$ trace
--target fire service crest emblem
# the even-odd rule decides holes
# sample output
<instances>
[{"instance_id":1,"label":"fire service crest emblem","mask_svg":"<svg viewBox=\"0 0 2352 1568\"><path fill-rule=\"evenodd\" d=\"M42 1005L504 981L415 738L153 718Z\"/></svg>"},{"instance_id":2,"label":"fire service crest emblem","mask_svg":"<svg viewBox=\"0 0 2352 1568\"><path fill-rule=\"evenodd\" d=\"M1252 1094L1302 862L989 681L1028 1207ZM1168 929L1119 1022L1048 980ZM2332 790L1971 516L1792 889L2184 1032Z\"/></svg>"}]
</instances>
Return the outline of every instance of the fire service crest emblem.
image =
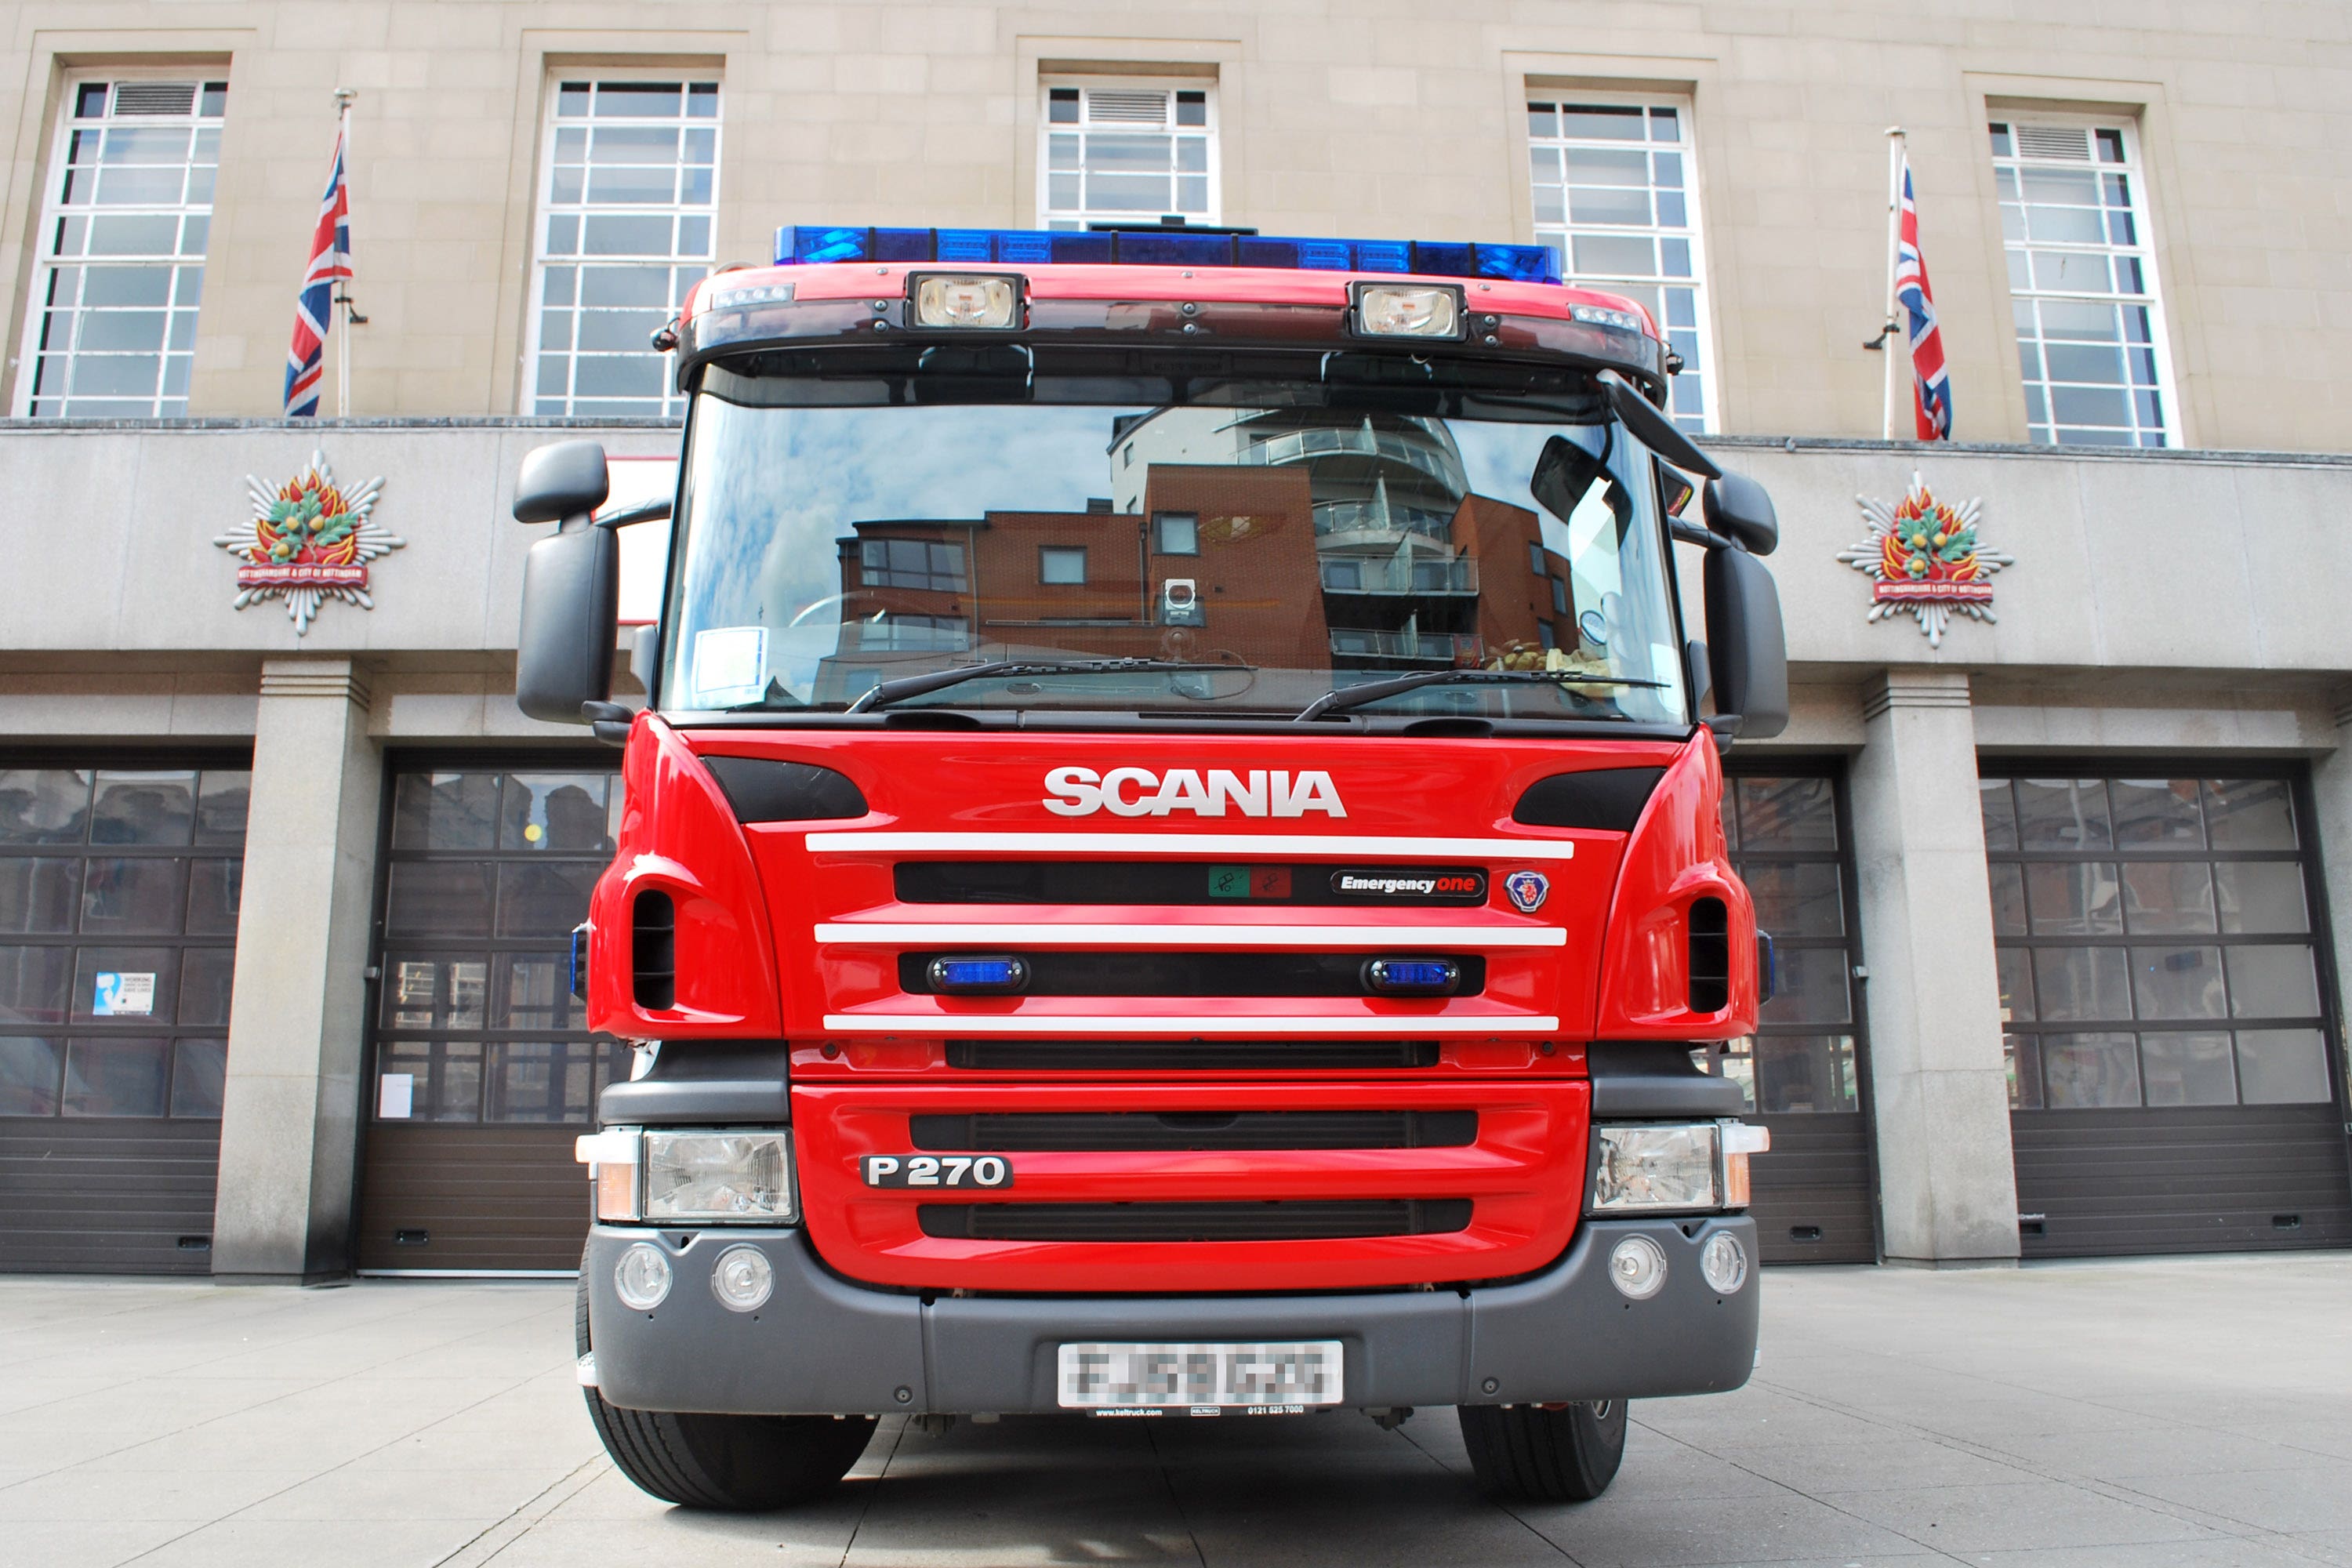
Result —
<instances>
[{"instance_id":1,"label":"fire service crest emblem","mask_svg":"<svg viewBox=\"0 0 2352 1568\"><path fill-rule=\"evenodd\" d=\"M1916 472L1910 491L1893 506L1872 498L1856 498L1870 531L1864 542L1838 553L1838 558L1875 580L1867 621L1875 622L1906 612L1912 613L1932 646L1938 646L1954 611L1987 623L1993 623L1991 575L2014 563L2014 556L1982 546L1977 532L1982 507L1979 499L1953 504L1937 500Z\"/></svg>"},{"instance_id":2,"label":"fire service crest emblem","mask_svg":"<svg viewBox=\"0 0 2352 1568\"><path fill-rule=\"evenodd\" d=\"M406 542L370 520L384 480L380 477L346 489L336 482L322 452L315 450L306 469L276 486L251 475L247 481L252 507L251 520L217 536L214 542L237 559L236 610L268 598L284 598L298 636L305 635L324 602L332 597L371 610L369 563Z\"/></svg>"}]
</instances>

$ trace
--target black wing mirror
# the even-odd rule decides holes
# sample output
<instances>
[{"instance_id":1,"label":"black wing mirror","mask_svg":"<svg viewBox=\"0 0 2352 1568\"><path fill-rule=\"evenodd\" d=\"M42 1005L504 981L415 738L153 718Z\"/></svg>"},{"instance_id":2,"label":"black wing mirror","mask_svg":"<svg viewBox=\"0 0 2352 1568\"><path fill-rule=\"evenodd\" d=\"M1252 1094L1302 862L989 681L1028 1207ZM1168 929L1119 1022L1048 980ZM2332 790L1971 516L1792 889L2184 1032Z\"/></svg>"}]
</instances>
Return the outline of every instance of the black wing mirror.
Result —
<instances>
[{"instance_id":1,"label":"black wing mirror","mask_svg":"<svg viewBox=\"0 0 2352 1568\"><path fill-rule=\"evenodd\" d=\"M1706 483L1702 511L1706 527L1755 556L1769 555L1775 550L1780 537L1776 511L1768 492L1758 482L1741 474L1726 472Z\"/></svg>"},{"instance_id":2,"label":"black wing mirror","mask_svg":"<svg viewBox=\"0 0 2352 1568\"><path fill-rule=\"evenodd\" d=\"M514 519L524 523L560 522L576 516L584 517L604 504L610 493L610 476L605 452L598 442L578 439L539 448L526 455L521 466L512 509Z\"/></svg>"},{"instance_id":3,"label":"black wing mirror","mask_svg":"<svg viewBox=\"0 0 2352 1568\"><path fill-rule=\"evenodd\" d=\"M1779 735L1788 723L1790 703L1785 632L1776 583L1757 557L1741 549L1715 549L1706 554L1704 571L1704 594L1708 637L1708 655L1717 712L1737 723L1722 726L1741 738L1759 739Z\"/></svg>"}]
</instances>

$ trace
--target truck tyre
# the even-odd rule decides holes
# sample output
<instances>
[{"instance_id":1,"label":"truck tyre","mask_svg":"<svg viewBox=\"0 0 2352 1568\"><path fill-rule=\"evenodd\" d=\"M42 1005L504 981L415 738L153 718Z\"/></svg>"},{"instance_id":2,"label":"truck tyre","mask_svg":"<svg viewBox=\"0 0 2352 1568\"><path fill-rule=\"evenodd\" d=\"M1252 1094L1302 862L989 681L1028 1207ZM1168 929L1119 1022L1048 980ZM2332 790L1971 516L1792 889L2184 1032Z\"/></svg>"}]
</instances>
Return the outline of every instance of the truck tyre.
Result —
<instances>
[{"instance_id":1,"label":"truck tyre","mask_svg":"<svg viewBox=\"0 0 2352 1568\"><path fill-rule=\"evenodd\" d=\"M685 1507L736 1511L769 1511L811 1500L831 1490L859 1459L878 1423L874 1416L793 1415L779 1416L638 1411L611 1405L593 1386L583 1389L590 1418L611 1460L628 1479L656 1499ZM575 1299L575 1353L590 1353L588 1296L584 1267Z\"/></svg>"},{"instance_id":2,"label":"truck tyre","mask_svg":"<svg viewBox=\"0 0 2352 1568\"><path fill-rule=\"evenodd\" d=\"M1622 1460L1628 1427L1626 1401L1610 1400L1552 1408L1535 1406L1462 1406L1456 1411L1472 1469L1482 1489L1500 1497L1534 1501L1586 1501L1600 1497L1610 1485Z\"/></svg>"}]
</instances>

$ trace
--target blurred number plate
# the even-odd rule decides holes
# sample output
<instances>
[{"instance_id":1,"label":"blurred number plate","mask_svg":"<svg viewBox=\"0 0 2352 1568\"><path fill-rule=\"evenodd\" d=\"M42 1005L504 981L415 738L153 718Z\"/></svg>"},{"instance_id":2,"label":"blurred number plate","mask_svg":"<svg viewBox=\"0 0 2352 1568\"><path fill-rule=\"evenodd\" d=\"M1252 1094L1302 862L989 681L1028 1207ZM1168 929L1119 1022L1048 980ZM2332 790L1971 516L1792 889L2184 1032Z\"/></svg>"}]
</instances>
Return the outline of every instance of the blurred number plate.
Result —
<instances>
[{"instance_id":1,"label":"blurred number plate","mask_svg":"<svg viewBox=\"0 0 2352 1568\"><path fill-rule=\"evenodd\" d=\"M1258 1343L1181 1343L1099 1342L1065 1343L1058 1347L1059 1405L1065 1408L1122 1411L1241 1408L1276 1412L1339 1404L1342 1399L1343 1351L1339 1341Z\"/></svg>"}]
</instances>

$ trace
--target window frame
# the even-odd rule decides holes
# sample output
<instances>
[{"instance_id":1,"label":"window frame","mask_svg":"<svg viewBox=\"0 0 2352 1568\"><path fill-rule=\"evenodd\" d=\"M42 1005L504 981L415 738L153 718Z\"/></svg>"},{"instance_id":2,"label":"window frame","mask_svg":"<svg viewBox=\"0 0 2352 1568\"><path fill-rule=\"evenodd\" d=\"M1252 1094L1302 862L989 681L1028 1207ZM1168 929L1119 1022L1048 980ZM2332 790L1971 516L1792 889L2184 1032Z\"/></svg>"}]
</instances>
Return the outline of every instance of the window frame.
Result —
<instances>
[{"instance_id":1,"label":"window frame","mask_svg":"<svg viewBox=\"0 0 2352 1568\"><path fill-rule=\"evenodd\" d=\"M1050 110L1054 89L1080 89L1082 115L1077 131L1097 130L1083 119L1084 90L1090 89L1150 89L1170 92L1202 91L1205 95L1207 205L1204 214L1185 216L1189 225L1212 227L1224 223L1219 80L1218 76L1139 73L1135 75L1040 72L1034 103L1038 127L1034 147L1035 176L1034 194L1035 226L1046 230L1063 224L1081 231L1094 222L1156 222L1162 214L1127 213L1090 215L1082 207L1071 213L1058 210L1051 204L1051 137L1055 132ZM1164 129L1172 141L1181 130L1171 121Z\"/></svg>"},{"instance_id":2,"label":"window frame","mask_svg":"<svg viewBox=\"0 0 2352 1568\"><path fill-rule=\"evenodd\" d=\"M28 257L28 282L17 365L8 406L14 417L34 419L32 413L48 279L58 261L54 249L57 225L70 213L61 203L61 189L76 121L75 107L82 87L91 82L178 81L194 78L197 97L188 122L195 132L205 128L208 118L202 111L206 87L215 81L226 88L229 62L217 61L181 68L137 66L116 68L101 63L61 73L56 118L50 129L47 161L40 166L37 218ZM206 250L194 261L200 273L209 268L209 224L217 205L218 153L216 150L215 199L203 205L207 223ZM171 357L169 316L176 303L167 303L164 342L158 357ZM69 423L76 416L39 416L45 422ZM163 394L168 380L159 382L156 405L173 401ZM185 407L178 414L152 413L143 417L188 417ZM195 209L184 200L177 209L183 220ZM201 331L202 284L194 309ZM188 352L193 392L194 343ZM213 127L225 132L226 110ZM189 262L181 258L171 264L175 268ZM98 415L85 417L117 418L121 415ZM77 305L75 316L78 324L82 311Z\"/></svg>"},{"instance_id":3,"label":"window frame","mask_svg":"<svg viewBox=\"0 0 2352 1568\"><path fill-rule=\"evenodd\" d=\"M1088 585L1088 550L1086 545L1042 544L1038 546L1039 557L1039 585L1045 587L1083 587ZM1046 575L1046 563L1049 557L1076 557L1079 575L1074 579L1056 579Z\"/></svg>"},{"instance_id":4,"label":"window frame","mask_svg":"<svg viewBox=\"0 0 2352 1568\"><path fill-rule=\"evenodd\" d=\"M1559 224L1547 224L1536 216L1533 154L1537 148L1566 146L1568 137L1538 138L1532 130L1528 111L1536 102L1643 110L1672 109L1681 130L1677 147L1685 163L1685 226L1676 229L1653 223L1645 227L1620 226L1619 232L1687 238L1691 247L1694 325L1686 329L1673 328L1662 314L1656 324L1670 343L1675 331L1690 331L1702 354L1697 366L1700 409L1695 423L1689 415L1674 416L1690 435L1720 434L1723 352L1711 300L1710 256L1699 152L1700 128L1694 92L1548 86L1523 78L1517 98L1517 158L1513 174L1527 196L1530 240L1551 247L1555 230L1559 240L1559 260L1565 283L1605 292L1617 291L1611 280L1581 280L1573 270L1573 226L1564 212ZM1657 288L1663 311L1664 289L1680 285L1661 276L1650 281L1623 280L1622 288ZM1646 140L1638 144L1653 152L1665 144Z\"/></svg>"},{"instance_id":5,"label":"window frame","mask_svg":"<svg viewBox=\"0 0 2352 1568\"><path fill-rule=\"evenodd\" d=\"M573 363L561 414L541 415L538 387L545 310L546 273L551 264L583 268L592 262L584 248L567 258L551 258L548 247L549 221L551 216L563 83L585 79L591 84L677 80L683 107L690 87L707 82L715 86L716 110L708 122L713 132L709 251L699 263L707 279L718 265L721 185L726 153L726 79L718 68L684 68L652 61L641 67L551 68L546 70L531 204L521 359L516 391L516 412L522 416L608 419L651 417L682 419L688 401L665 367L659 376L661 413L653 416L611 414L600 409L579 410L577 322L581 309L574 295L574 344L562 351ZM702 205L673 201L665 205L646 204L642 211L665 211L675 220ZM695 258L673 254L667 263L671 269L697 265ZM680 115L681 132L695 128L694 117ZM583 219L593 208L583 200L576 205ZM650 258L637 258L633 264L652 266ZM648 344L645 352L651 357L663 357ZM681 301L672 299L667 308L674 311ZM610 258L627 265L631 258Z\"/></svg>"},{"instance_id":6,"label":"window frame","mask_svg":"<svg viewBox=\"0 0 2352 1568\"><path fill-rule=\"evenodd\" d=\"M2025 416L2025 440L2029 445L2128 451L2189 447L2187 413L2172 349L2166 286L2156 238L2158 226L2139 112L2126 110L2105 115L2059 110L2042 111L2029 105L1985 103L1981 132L1993 176L1992 232L2002 239L2000 284L2011 308L2009 363ZM2155 448L2137 444L2086 447L2057 440L2055 410L2045 404L2045 423L2053 433L2048 442L2036 436L2027 392L2032 384L2020 361L2014 315L2019 301L2054 298L2121 302L2137 298L2113 292L2074 295L2033 288L2020 295L2008 265L2014 251L2029 247L2137 258L2146 272L2150 348L2156 360L2157 393L2161 401L2164 441ZM2092 158L2081 166L2060 160L2038 160L2032 166L2121 173L2133 191L2129 210L2139 237L2134 246L2045 243L2009 238L2001 223L2002 174L2019 163L2015 132L2020 122L2084 130L2092 139ZM2119 131L2125 159L2121 165L2103 163L2097 156L2097 132ZM1992 124L2008 128L2012 151L2005 155L1990 152ZM2050 385L2046 360L2040 385ZM2127 379L2123 388L2127 398L2134 390Z\"/></svg>"},{"instance_id":7,"label":"window frame","mask_svg":"<svg viewBox=\"0 0 2352 1568\"><path fill-rule=\"evenodd\" d=\"M1201 554L1200 521L1198 512L1164 510L1152 513L1153 552L1158 555L1197 559ZM1171 522L1182 522L1192 531L1189 547L1181 549L1172 548L1168 542L1167 528Z\"/></svg>"}]
</instances>

